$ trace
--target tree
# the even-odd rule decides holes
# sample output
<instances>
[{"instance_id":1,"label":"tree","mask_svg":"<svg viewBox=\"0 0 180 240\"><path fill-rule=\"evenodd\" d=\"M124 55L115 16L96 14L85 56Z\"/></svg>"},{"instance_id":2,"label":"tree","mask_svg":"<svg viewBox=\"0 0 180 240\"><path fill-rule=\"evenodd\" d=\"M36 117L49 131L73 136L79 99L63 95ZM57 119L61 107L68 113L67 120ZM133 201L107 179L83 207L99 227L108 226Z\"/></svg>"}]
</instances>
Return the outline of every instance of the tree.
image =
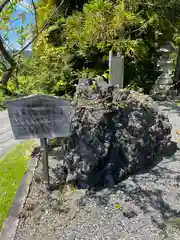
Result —
<instances>
[{"instance_id":1,"label":"tree","mask_svg":"<svg viewBox=\"0 0 180 240\"><path fill-rule=\"evenodd\" d=\"M84 5L82 12L76 12L64 19L60 18L52 26L47 29L45 36L40 40L44 42L45 49L39 51L40 57L45 58L50 67L54 63L56 67L57 72L62 73L62 63L56 66L55 62L64 61L64 56L69 56L66 60L66 65L70 65L72 70L70 75L72 82L83 76L88 76L101 75L108 69L108 54L109 50L119 51L121 49L126 57L126 66L132 71L126 71L126 84L133 80L139 81L141 85L144 84L144 80L152 75L149 71L147 74L147 66L152 68L156 65L155 52L155 35L153 31L153 27L156 19L149 21L149 18L137 13L135 10L131 11L125 11L122 1L96 1L92 1L89 3ZM70 82L67 74L65 78L57 75L56 80L51 86L52 89L59 86L60 91L62 88L62 82L64 82L63 86ZM58 60L56 61L56 56L48 50L51 48L60 53L57 56ZM38 48L43 45L40 41Z\"/></svg>"},{"instance_id":2,"label":"tree","mask_svg":"<svg viewBox=\"0 0 180 240\"><path fill-rule=\"evenodd\" d=\"M3 41L2 36L0 36L0 50L4 58L7 62L9 66L8 67L3 63L2 62L3 67L3 71L2 78L0 82L1 83L5 86L7 86L7 83L10 77L11 76L16 64L14 60L7 50ZM0 12L2 20L3 20L3 16L4 17L2 13L5 8L10 2L10 0L5 0L5 1L1 3L0 8ZM7 9L9 10L9 14L10 12L11 14L14 7L14 5L12 5L11 8ZM8 19L9 21L9 15L6 19L6 20ZM4 14L6 14L7 11L6 10Z\"/></svg>"},{"instance_id":3,"label":"tree","mask_svg":"<svg viewBox=\"0 0 180 240\"><path fill-rule=\"evenodd\" d=\"M35 88L43 91L47 93L59 94L67 90L72 88L77 79L83 76L87 76L102 75L108 68L108 54L109 50L117 51L121 50L125 56L125 69L129 69L125 73L125 85L133 81L148 91L148 80L154 81L156 77L154 73L157 68L157 64L158 55L157 51L158 45L166 39L170 40L174 38L175 34L179 34L179 4L173 0L156 0L158 1L148 0L143 1L125 0L92 0L88 2L85 0L81 1L61 0L40 0L36 5L32 0L32 5L36 23L33 27L33 34L32 38L28 44L22 44L22 48L19 52L12 55L7 50L4 44L4 36L1 37L0 48L5 60L2 63L5 79L2 83L6 86L15 69L19 66L21 68L19 72L21 80L24 82L24 76L38 78ZM33 56L30 62L24 61L23 64L16 59L32 42ZM7 29L7 24L10 13L4 15L5 7L3 7L2 16L6 22L3 27ZM28 36L24 35L23 29L19 29L20 35L23 43L26 41ZM13 9L9 2L4 6L9 6L12 13ZM30 87L32 89L31 83L26 82ZM18 2L14 2L14 7L17 3ZM164 6L162 9L162 2ZM28 64L30 66L23 66Z\"/></svg>"},{"instance_id":4,"label":"tree","mask_svg":"<svg viewBox=\"0 0 180 240\"><path fill-rule=\"evenodd\" d=\"M21 26L18 30L17 28L16 31L20 33L20 37L19 41L22 45L22 49L14 54L10 54L5 45L6 45L7 39L8 39L7 35L9 22L10 22L10 18L18 2L17 0L12 1L8 0L4 0L4 1L0 6L0 16L2 21L1 22L1 30L4 30L5 34L4 35L4 40L1 33L0 38L0 51L5 61L1 62L2 68L2 77L0 82L6 89L9 80L12 75L13 71L19 66L16 65L18 65L16 60L24 50L28 48L47 27L49 23L54 16L60 8L63 3L63 1L62 0L58 7L54 10L46 20L40 29L39 31L37 24L34 36L31 37L32 38L29 42L25 44L26 40L30 37L25 31L26 29ZM33 10L35 16L36 24L37 22L37 14L36 7L33 0L32 0Z\"/></svg>"}]
</instances>

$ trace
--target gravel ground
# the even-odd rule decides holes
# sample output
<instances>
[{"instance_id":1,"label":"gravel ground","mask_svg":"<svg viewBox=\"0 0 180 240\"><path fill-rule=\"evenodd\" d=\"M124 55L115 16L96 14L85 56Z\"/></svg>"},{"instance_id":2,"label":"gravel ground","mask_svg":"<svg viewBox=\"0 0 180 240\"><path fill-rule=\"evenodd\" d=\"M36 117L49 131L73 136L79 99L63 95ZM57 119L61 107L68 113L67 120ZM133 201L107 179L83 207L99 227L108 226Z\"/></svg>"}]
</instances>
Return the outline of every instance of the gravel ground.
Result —
<instances>
[{"instance_id":1,"label":"gravel ground","mask_svg":"<svg viewBox=\"0 0 180 240\"><path fill-rule=\"evenodd\" d=\"M105 189L89 193L84 190L78 190L69 186L49 194L44 190L40 177L41 167L41 162L37 167L34 179L23 211L20 217L20 223L14 240L36 239L81 240L126 240L156 240L161 239L176 240L180 239L180 195L179 191L180 185L180 163L179 161L180 153L179 149L173 157L165 159L148 172L132 176L110 189ZM163 111L167 112L170 120L173 125L172 135L173 141L178 141L178 136L176 136L176 130L180 130L180 118L175 109L172 109L171 104L163 103L160 107ZM55 160L52 155L49 160L55 164Z\"/></svg>"}]
</instances>

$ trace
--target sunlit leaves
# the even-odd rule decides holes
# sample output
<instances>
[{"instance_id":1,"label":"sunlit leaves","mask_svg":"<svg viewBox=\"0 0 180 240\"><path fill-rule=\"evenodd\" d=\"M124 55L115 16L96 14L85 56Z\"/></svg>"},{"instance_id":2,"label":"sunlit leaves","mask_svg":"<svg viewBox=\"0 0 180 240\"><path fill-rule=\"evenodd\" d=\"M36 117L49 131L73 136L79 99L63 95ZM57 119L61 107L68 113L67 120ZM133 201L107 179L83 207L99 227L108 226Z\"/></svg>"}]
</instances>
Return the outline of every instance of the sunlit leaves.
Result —
<instances>
[{"instance_id":1,"label":"sunlit leaves","mask_svg":"<svg viewBox=\"0 0 180 240\"><path fill-rule=\"evenodd\" d=\"M67 88L68 84L79 77L86 76L93 76L104 73L108 67L104 63L108 63L108 53L110 49L117 51L121 50L128 60L125 64L128 70L125 77L137 83L142 87L145 81L150 81L148 71L152 73L155 69L157 57L156 53L156 49L162 37L171 37L175 30L173 29L178 29L177 19L172 19L174 15L168 16L174 7L174 3L170 0L162 0L169 3L162 8L161 0L154 1L152 0L128 0L124 1L120 0L113 1L101 0L92 0L84 5L83 11L78 11L67 17L67 15L62 16L63 10L52 20L48 27L39 37L33 45L33 53L36 58L29 64L33 71L28 68L22 73L29 72L35 76L34 79L38 79L35 85L37 89L42 88L44 92L54 93ZM53 0L42 0L37 3L38 7L37 11L38 27L42 26L44 22L49 16L55 5ZM22 46L26 38L30 37L25 30L18 32L20 38L19 42ZM174 37L176 43L180 42L178 31ZM23 24L26 22L24 16L20 16ZM166 6L173 7L171 11L166 9ZM176 8L176 16L178 15ZM173 28L170 24L173 24Z\"/></svg>"},{"instance_id":2,"label":"sunlit leaves","mask_svg":"<svg viewBox=\"0 0 180 240\"><path fill-rule=\"evenodd\" d=\"M115 208L117 209L121 209L121 207L120 203L115 203Z\"/></svg>"}]
</instances>

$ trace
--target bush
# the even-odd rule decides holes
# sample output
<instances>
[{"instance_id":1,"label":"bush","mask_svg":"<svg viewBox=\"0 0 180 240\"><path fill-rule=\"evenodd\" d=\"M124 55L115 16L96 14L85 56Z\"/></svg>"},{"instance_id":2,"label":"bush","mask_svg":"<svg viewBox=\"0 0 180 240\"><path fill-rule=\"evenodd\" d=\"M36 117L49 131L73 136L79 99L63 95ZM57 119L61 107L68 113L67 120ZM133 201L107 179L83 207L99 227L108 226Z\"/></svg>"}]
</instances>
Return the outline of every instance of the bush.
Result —
<instances>
[{"instance_id":1,"label":"bush","mask_svg":"<svg viewBox=\"0 0 180 240\"><path fill-rule=\"evenodd\" d=\"M4 110L6 108L5 104L6 100L9 100L15 98L15 94L13 94L8 90L1 85L0 86L0 111Z\"/></svg>"},{"instance_id":2,"label":"bush","mask_svg":"<svg viewBox=\"0 0 180 240\"><path fill-rule=\"evenodd\" d=\"M41 83L41 88L43 92L60 95L74 92L73 85L77 83L77 79L84 77L93 77L99 75L103 75L108 69L108 60L109 50L117 51L121 50L125 57L125 75L124 86L134 83L144 89L147 93L156 79L157 61L158 56L156 52L156 39L157 17L152 17L152 13L146 14L142 11L138 10L138 5L131 7L131 11L125 11L122 1L118 0L115 4L113 1L91 1L83 6L83 12L74 12L72 15L65 18L59 17L56 22L47 29L40 37L33 47L40 65L42 71L36 76ZM142 31L138 30L142 28Z\"/></svg>"}]
</instances>

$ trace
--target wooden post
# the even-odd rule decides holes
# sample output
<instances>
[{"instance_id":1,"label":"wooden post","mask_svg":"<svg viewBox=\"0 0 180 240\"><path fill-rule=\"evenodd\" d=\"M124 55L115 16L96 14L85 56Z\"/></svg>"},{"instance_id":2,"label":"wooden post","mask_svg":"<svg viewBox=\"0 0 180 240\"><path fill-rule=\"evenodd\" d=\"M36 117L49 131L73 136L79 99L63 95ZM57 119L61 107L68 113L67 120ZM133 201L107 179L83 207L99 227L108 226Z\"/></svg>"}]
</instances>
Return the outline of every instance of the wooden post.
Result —
<instances>
[{"instance_id":1,"label":"wooden post","mask_svg":"<svg viewBox=\"0 0 180 240\"><path fill-rule=\"evenodd\" d=\"M41 144L41 148L43 153L42 158L43 169L44 179L44 183L46 187L49 187L49 173L48 158L48 151L47 138L41 138L40 140Z\"/></svg>"}]
</instances>

